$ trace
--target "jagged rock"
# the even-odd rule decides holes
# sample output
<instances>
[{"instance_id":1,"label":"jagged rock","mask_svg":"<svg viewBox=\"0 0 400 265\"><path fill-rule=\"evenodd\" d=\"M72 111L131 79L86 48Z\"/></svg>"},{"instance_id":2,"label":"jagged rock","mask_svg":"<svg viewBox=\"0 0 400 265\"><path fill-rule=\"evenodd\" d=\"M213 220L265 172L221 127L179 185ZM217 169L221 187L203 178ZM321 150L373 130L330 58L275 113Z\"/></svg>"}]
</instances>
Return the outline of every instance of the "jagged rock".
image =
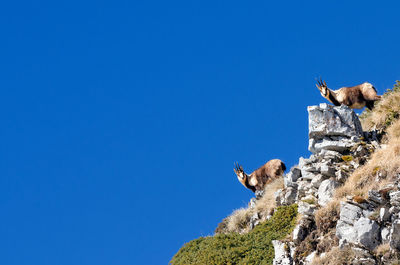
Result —
<instances>
[{"instance_id":1,"label":"jagged rock","mask_svg":"<svg viewBox=\"0 0 400 265\"><path fill-rule=\"evenodd\" d=\"M321 153L320 151L319 155L324 158L322 159L328 160L332 162L336 162L340 161L342 155L338 152L329 150L321 150Z\"/></svg>"},{"instance_id":2,"label":"jagged rock","mask_svg":"<svg viewBox=\"0 0 400 265\"><path fill-rule=\"evenodd\" d=\"M296 200L300 200L309 193L309 189L310 190L313 188L311 182L312 181L300 181L298 187L298 192Z\"/></svg>"},{"instance_id":3,"label":"jagged rock","mask_svg":"<svg viewBox=\"0 0 400 265\"><path fill-rule=\"evenodd\" d=\"M299 165L298 163L299 168L301 168L305 166L313 163L317 161L317 157L313 155L311 155L308 159L301 157L299 159Z\"/></svg>"},{"instance_id":4,"label":"jagged rock","mask_svg":"<svg viewBox=\"0 0 400 265\"><path fill-rule=\"evenodd\" d=\"M338 181L344 183L347 179L349 175L345 171L341 170L337 170L335 173L336 179Z\"/></svg>"},{"instance_id":5,"label":"jagged rock","mask_svg":"<svg viewBox=\"0 0 400 265\"><path fill-rule=\"evenodd\" d=\"M381 229L381 237L382 243L387 243L389 242L390 230L387 228L385 227Z\"/></svg>"},{"instance_id":6,"label":"jagged rock","mask_svg":"<svg viewBox=\"0 0 400 265\"><path fill-rule=\"evenodd\" d=\"M393 206L389 208L389 213L392 215L399 213L400 210L399 207Z\"/></svg>"},{"instance_id":7,"label":"jagged rock","mask_svg":"<svg viewBox=\"0 0 400 265\"><path fill-rule=\"evenodd\" d=\"M297 168L292 168L289 173L284 176L284 186L287 187L292 187L297 188L298 184L296 183L297 181L301 176L301 170Z\"/></svg>"},{"instance_id":8,"label":"jagged rock","mask_svg":"<svg viewBox=\"0 0 400 265\"><path fill-rule=\"evenodd\" d=\"M337 186L337 182L332 179L328 179L323 181L319 187L318 192L318 203L322 206L326 206L331 199L332 199L334 190Z\"/></svg>"},{"instance_id":9,"label":"jagged rock","mask_svg":"<svg viewBox=\"0 0 400 265\"><path fill-rule=\"evenodd\" d=\"M392 191L394 192L390 192L389 197L390 195L390 201L391 205L398 206L400 206L400 191Z\"/></svg>"},{"instance_id":10,"label":"jagged rock","mask_svg":"<svg viewBox=\"0 0 400 265\"><path fill-rule=\"evenodd\" d=\"M384 201L380 193L376 191L371 190L369 191L368 192L368 199L378 204L378 205L383 204Z\"/></svg>"},{"instance_id":11,"label":"jagged rock","mask_svg":"<svg viewBox=\"0 0 400 265\"><path fill-rule=\"evenodd\" d=\"M370 250L372 250L377 246L380 244L380 228L378 224L374 221L369 219L370 218L361 217L355 222L354 227L357 233L357 242L361 244Z\"/></svg>"},{"instance_id":12,"label":"jagged rock","mask_svg":"<svg viewBox=\"0 0 400 265\"><path fill-rule=\"evenodd\" d=\"M376 263L372 255L366 250L361 248L355 247L353 247L352 250L355 256L355 258L352 262L351 264L354 265L375 265Z\"/></svg>"},{"instance_id":13,"label":"jagged rock","mask_svg":"<svg viewBox=\"0 0 400 265\"><path fill-rule=\"evenodd\" d=\"M374 216L376 214L374 210L365 209L364 208L362 212L364 217L369 218L371 217L374 221L374 219L375 217L372 218L372 216Z\"/></svg>"},{"instance_id":14,"label":"jagged rock","mask_svg":"<svg viewBox=\"0 0 400 265\"><path fill-rule=\"evenodd\" d=\"M335 170L335 168L330 166L326 164L322 164L320 170L321 174L322 174L328 177L335 177L336 168Z\"/></svg>"},{"instance_id":15,"label":"jagged rock","mask_svg":"<svg viewBox=\"0 0 400 265\"><path fill-rule=\"evenodd\" d=\"M305 259L305 264L312 264L313 261L316 255L316 251L313 251L312 253L308 255Z\"/></svg>"},{"instance_id":16,"label":"jagged rock","mask_svg":"<svg viewBox=\"0 0 400 265\"><path fill-rule=\"evenodd\" d=\"M290 247L285 243L278 240L273 240L272 242L274 249L275 256L273 261L273 265L291 265L293 264L293 260L290 254Z\"/></svg>"},{"instance_id":17,"label":"jagged rock","mask_svg":"<svg viewBox=\"0 0 400 265\"><path fill-rule=\"evenodd\" d=\"M380 214L379 219L381 222L385 222L389 220L390 218L390 214L389 210L385 207L382 207L380 210Z\"/></svg>"},{"instance_id":18,"label":"jagged rock","mask_svg":"<svg viewBox=\"0 0 400 265\"><path fill-rule=\"evenodd\" d=\"M335 107L325 104L320 104L320 106L308 106L309 118L309 150L314 154L319 152L324 149L333 151L342 152L354 146L356 138L357 139L363 135L361 124L356 114L351 109L346 106Z\"/></svg>"},{"instance_id":19,"label":"jagged rock","mask_svg":"<svg viewBox=\"0 0 400 265\"><path fill-rule=\"evenodd\" d=\"M293 231L293 242L297 245L306 238L306 237L311 231L315 226L315 222L311 219L306 216L303 216L303 217L300 221L296 226Z\"/></svg>"},{"instance_id":20,"label":"jagged rock","mask_svg":"<svg viewBox=\"0 0 400 265\"><path fill-rule=\"evenodd\" d=\"M260 217L258 212L255 212L250 218L250 229L253 229L260 221Z\"/></svg>"},{"instance_id":21,"label":"jagged rock","mask_svg":"<svg viewBox=\"0 0 400 265\"><path fill-rule=\"evenodd\" d=\"M282 205L289 205L295 203L295 200L297 196L297 189L292 187L288 187L286 190L282 203Z\"/></svg>"},{"instance_id":22,"label":"jagged rock","mask_svg":"<svg viewBox=\"0 0 400 265\"><path fill-rule=\"evenodd\" d=\"M355 143L355 141L353 140L342 137L342 138L337 137L334 139L330 139L333 137L325 137L327 138L319 139L310 139L309 142L309 150L313 153L317 153L324 149L336 151L341 153L345 151L350 149Z\"/></svg>"},{"instance_id":23,"label":"jagged rock","mask_svg":"<svg viewBox=\"0 0 400 265\"><path fill-rule=\"evenodd\" d=\"M321 186L322 180L323 182L326 178L327 177L321 174L316 175L312 180L311 183L314 188L319 188L320 184Z\"/></svg>"},{"instance_id":24,"label":"jagged rock","mask_svg":"<svg viewBox=\"0 0 400 265\"><path fill-rule=\"evenodd\" d=\"M341 202L340 217L340 221L342 221L348 224L354 224L354 222L360 218L362 214L362 209L359 207L349 203L343 202Z\"/></svg>"},{"instance_id":25,"label":"jagged rock","mask_svg":"<svg viewBox=\"0 0 400 265\"><path fill-rule=\"evenodd\" d=\"M395 220L392 225L391 229L390 230L390 247L393 249L397 249L395 250L400 251L400 220Z\"/></svg>"},{"instance_id":26,"label":"jagged rock","mask_svg":"<svg viewBox=\"0 0 400 265\"><path fill-rule=\"evenodd\" d=\"M347 223L342 220L340 220L337 222L336 229L336 236L339 238L340 242L356 242L357 240L357 233L353 226Z\"/></svg>"},{"instance_id":27,"label":"jagged rock","mask_svg":"<svg viewBox=\"0 0 400 265\"><path fill-rule=\"evenodd\" d=\"M309 118L309 134L310 138L320 137L327 136L343 136L347 137L358 136L362 136L363 132L360 121L354 111L348 107L343 105L338 107L335 107L324 103L319 106L308 106Z\"/></svg>"},{"instance_id":28,"label":"jagged rock","mask_svg":"<svg viewBox=\"0 0 400 265\"><path fill-rule=\"evenodd\" d=\"M374 221L364 217L360 217L354 224L354 226L343 221L344 220L339 220L336 227L336 235L342 243L347 243L360 244L367 248L367 249L372 250L380 243L380 228L378 224Z\"/></svg>"},{"instance_id":29,"label":"jagged rock","mask_svg":"<svg viewBox=\"0 0 400 265\"><path fill-rule=\"evenodd\" d=\"M316 209L316 205L311 204L301 201L299 202L298 203L298 211L300 214L307 215L312 215Z\"/></svg>"},{"instance_id":30,"label":"jagged rock","mask_svg":"<svg viewBox=\"0 0 400 265\"><path fill-rule=\"evenodd\" d=\"M299 224L294 228L294 229L292 233L293 242L296 244L299 244L306 236L306 232L304 228Z\"/></svg>"},{"instance_id":31,"label":"jagged rock","mask_svg":"<svg viewBox=\"0 0 400 265\"><path fill-rule=\"evenodd\" d=\"M301 180L311 180L318 174L317 171L312 171L304 170L302 167L301 172Z\"/></svg>"},{"instance_id":32,"label":"jagged rock","mask_svg":"<svg viewBox=\"0 0 400 265\"><path fill-rule=\"evenodd\" d=\"M281 206L283 201L284 195L283 189L281 189L277 190L274 194L274 198L276 202L277 206Z\"/></svg>"},{"instance_id":33,"label":"jagged rock","mask_svg":"<svg viewBox=\"0 0 400 265\"><path fill-rule=\"evenodd\" d=\"M297 167L293 167L290 171L286 176L287 180L291 182L296 182L301 176L301 170L298 168Z\"/></svg>"}]
</instances>

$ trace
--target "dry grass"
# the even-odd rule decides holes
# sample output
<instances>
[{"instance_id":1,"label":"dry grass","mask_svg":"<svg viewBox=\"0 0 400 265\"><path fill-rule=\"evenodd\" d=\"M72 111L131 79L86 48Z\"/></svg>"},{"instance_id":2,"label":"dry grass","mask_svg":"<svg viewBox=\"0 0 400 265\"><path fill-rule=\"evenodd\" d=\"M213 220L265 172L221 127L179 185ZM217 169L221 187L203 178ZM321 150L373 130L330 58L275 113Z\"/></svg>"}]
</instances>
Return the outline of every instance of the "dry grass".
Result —
<instances>
[{"instance_id":1,"label":"dry grass","mask_svg":"<svg viewBox=\"0 0 400 265\"><path fill-rule=\"evenodd\" d=\"M276 179L265 187L265 191L263 197L257 200L254 208L241 208L236 210L229 216L222 221L219 225L215 232L218 234L221 233L229 233L233 232L242 234L247 233L251 230L249 225L250 223L250 219L255 213L259 213L260 221L264 221L268 215L272 213L272 210L276 207L276 203L274 197L274 193L279 189L283 189L283 178Z\"/></svg>"},{"instance_id":2,"label":"dry grass","mask_svg":"<svg viewBox=\"0 0 400 265\"><path fill-rule=\"evenodd\" d=\"M365 198L367 195L369 190L374 189L380 189L387 184L393 181L400 172L400 120L398 119L392 123L392 124L387 130L387 134L385 146L384 148L378 149L372 154L368 162L363 166L354 171L343 186L337 189L335 194L335 198L340 200L341 199L348 195L354 195Z\"/></svg>"},{"instance_id":3,"label":"dry grass","mask_svg":"<svg viewBox=\"0 0 400 265\"><path fill-rule=\"evenodd\" d=\"M369 190L374 189L379 189L392 181L400 172L400 121L399 117L400 113L400 83L398 80L393 89L386 93L376 105L373 111L365 111L361 116L361 120L364 130L369 130L373 128L386 131L386 135L383 140L383 148L375 150L366 164L354 171L343 186L336 190L335 198L339 200L348 195L356 195L356 198L366 198Z\"/></svg>"},{"instance_id":4,"label":"dry grass","mask_svg":"<svg viewBox=\"0 0 400 265\"><path fill-rule=\"evenodd\" d=\"M250 220L251 215L251 211L250 211L246 208L241 208L234 211L231 216L229 216L228 222L226 226L227 232L240 232L247 229L248 224Z\"/></svg>"},{"instance_id":5,"label":"dry grass","mask_svg":"<svg viewBox=\"0 0 400 265\"><path fill-rule=\"evenodd\" d=\"M315 219L318 230L319 230L324 234L329 232L329 230L333 229L336 227L336 223L339 218L340 208L340 204L338 200L332 200L327 206L319 209L315 214Z\"/></svg>"},{"instance_id":6,"label":"dry grass","mask_svg":"<svg viewBox=\"0 0 400 265\"><path fill-rule=\"evenodd\" d=\"M283 188L284 187L283 178L278 178L266 186L264 196L258 200L255 206L255 211L263 214L267 214L263 217L266 217L272 209L276 207L276 202L274 197L274 193L278 190Z\"/></svg>"},{"instance_id":7,"label":"dry grass","mask_svg":"<svg viewBox=\"0 0 400 265\"><path fill-rule=\"evenodd\" d=\"M294 257L296 264L301 262L303 259L316 250L317 254L330 251L333 247L338 245L338 240L335 234L337 221L339 218L339 211L340 206L338 200L333 200L325 207L318 210L315 214L315 220L316 228L312 228L315 229L297 246Z\"/></svg>"},{"instance_id":8,"label":"dry grass","mask_svg":"<svg viewBox=\"0 0 400 265\"><path fill-rule=\"evenodd\" d=\"M378 256L382 256L389 252L390 251L390 247L389 243L385 243L380 245L375 248L374 253Z\"/></svg>"},{"instance_id":9,"label":"dry grass","mask_svg":"<svg viewBox=\"0 0 400 265\"><path fill-rule=\"evenodd\" d=\"M338 265L351 264L355 257L354 253L350 247L346 247L342 249L340 249L337 247L335 247L323 257L316 256L313 261L311 265Z\"/></svg>"},{"instance_id":10,"label":"dry grass","mask_svg":"<svg viewBox=\"0 0 400 265\"><path fill-rule=\"evenodd\" d=\"M398 118L400 114L400 83L398 80L391 91L390 90L382 96L382 99L375 104L373 111L366 110L360 117L362 125L364 130L370 130L374 128L381 130L385 129L389 125L390 125L393 120Z\"/></svg>"}]
</instances>

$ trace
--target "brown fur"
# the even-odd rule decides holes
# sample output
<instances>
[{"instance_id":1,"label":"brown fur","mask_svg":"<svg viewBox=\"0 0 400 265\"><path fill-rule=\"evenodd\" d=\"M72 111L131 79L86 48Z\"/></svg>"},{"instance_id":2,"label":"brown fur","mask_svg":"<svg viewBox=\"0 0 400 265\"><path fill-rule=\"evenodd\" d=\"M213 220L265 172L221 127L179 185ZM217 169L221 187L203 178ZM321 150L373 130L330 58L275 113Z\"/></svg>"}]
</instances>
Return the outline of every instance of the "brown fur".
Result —
<instances>
[{"instance_id":1,"label":"brown fur","mask_svg":"<svg viewBox=\"0 0 400 265\"><path fill-rule=\"evenodd\" d=\"M343 87L337 90L332 90L328 88L325 81L319 80L317 86L322 96L328 100L333 104L337 106L344 105L348 106L354 109L359 109L365 107L365 106L371 110L374 106L374 102L380 99L382 97L377 95L377 91L373 85L367 82L356 86L350 87Z\"/></svg>"},{"instance_id":2,"label":"brown fur","mask_svg":"<svg viewBox=\"0 0 400 265\"><path fill-rule=\"evenodd\" d=\"M270 183L273 180L283 175L283 173L286 169L285 163L278 159L274 159L269 161L261 167L250 174L246 174L243 170L243 168L237 164L235 166L234 171L236 174L240 183L246 187L254 192L257 190L263 190L266 184Z\"/></svg>"}]
</instances>

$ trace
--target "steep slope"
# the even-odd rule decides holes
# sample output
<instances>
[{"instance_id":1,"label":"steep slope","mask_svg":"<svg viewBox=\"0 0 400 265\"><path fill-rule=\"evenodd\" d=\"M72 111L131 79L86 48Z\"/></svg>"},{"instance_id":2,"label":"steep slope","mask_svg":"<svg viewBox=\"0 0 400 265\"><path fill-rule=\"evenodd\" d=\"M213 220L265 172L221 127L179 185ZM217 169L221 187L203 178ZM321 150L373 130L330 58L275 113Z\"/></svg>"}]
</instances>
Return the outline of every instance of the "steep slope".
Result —
<instances>
[{"instance_id":1,"label":"steep slope","mask_svg":"<svg viewBox=\"0 0 400 265\"><path fill-rule=\"evenodd\" d=\"M197 239L185 244L173 258L170 264L342 264L390 264L397 261L400 245L400 114L400 85L398 81L393 89L388 91L372 111L364 111L360 118L350 109L344 106L334 107L325 104L309 107L309 149L313 154L308 158L299 158L299 164L293 167L283 180L278 180L267 186L263 196L251 199L249 206L235 211L218 225L215 236Z\"/></svg>"}]
</instances>

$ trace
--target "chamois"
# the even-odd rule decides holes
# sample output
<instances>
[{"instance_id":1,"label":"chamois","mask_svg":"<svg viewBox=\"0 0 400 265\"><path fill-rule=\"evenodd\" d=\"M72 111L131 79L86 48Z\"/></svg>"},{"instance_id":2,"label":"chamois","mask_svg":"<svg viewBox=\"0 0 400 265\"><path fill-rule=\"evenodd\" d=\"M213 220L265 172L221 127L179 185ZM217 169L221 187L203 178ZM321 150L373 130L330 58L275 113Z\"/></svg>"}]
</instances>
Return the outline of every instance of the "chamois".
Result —
<instances>
[{"instance_id":1,"label":"chamois","mask_svg":"<svg viewBox=\"0 0 400 265\"><path fill-rule=\"evenodd\" d=\"M360 109L366 106L371 111L374 106L374 102L380 99L382 97L377 95L377 91L373 85L367 82L351 87L343 87L337 90L332 90L328 88L326 82L321 79L318 80L316 85L320 92L322 96L336 106L345 105L353 109Z\"/></svg>"},{"instance_id":2,"label":"chamois","mask_svg":"<svg viewBox=\"0 0 400 265\"><path fill-rule=\"evenodd\" d=\"M283 173L286 169L285 163L278 159L274 159L269 161L261 167L250 174L246 174L241 166L237 163L235 164L234 171L240 183L246 187L254 192L258 190L263 190L266 184L270 183L273 180L283 175Z\"/></svg>"}]
</instances>

